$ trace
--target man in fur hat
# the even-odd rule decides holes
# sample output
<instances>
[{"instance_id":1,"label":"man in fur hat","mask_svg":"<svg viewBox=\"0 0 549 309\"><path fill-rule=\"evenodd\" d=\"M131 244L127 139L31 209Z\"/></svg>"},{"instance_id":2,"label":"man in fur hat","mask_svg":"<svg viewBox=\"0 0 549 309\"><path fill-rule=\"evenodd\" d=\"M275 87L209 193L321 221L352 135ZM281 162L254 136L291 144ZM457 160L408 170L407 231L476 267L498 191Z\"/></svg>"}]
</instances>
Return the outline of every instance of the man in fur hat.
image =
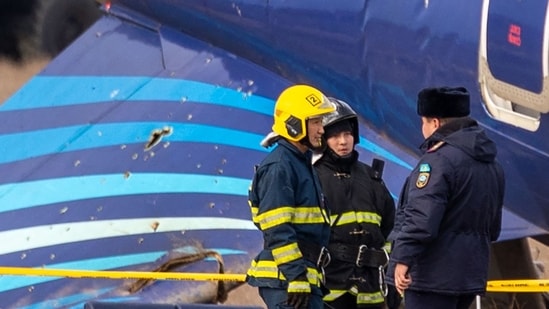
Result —
<instances>
[{"instance_id":1,"label":"man in fur hat","mask_svg":"<svg viewBox=\"0 0 549 309\"><path fill-rule=\"evenodd\" d=\"M425 141L420 147L424 154L405 182L399 201L394 229L389 238L394 241L387 279L402 294L407 309L450 308L468 308L476 296L485 293L491 242L499 238L505 185L503 169L496 160L496 145L474 119L469 117L470 109L469 94L464 87L423 88L418 95L417 110L422 122L422 131Z\"/></svg>"}]
</instances>

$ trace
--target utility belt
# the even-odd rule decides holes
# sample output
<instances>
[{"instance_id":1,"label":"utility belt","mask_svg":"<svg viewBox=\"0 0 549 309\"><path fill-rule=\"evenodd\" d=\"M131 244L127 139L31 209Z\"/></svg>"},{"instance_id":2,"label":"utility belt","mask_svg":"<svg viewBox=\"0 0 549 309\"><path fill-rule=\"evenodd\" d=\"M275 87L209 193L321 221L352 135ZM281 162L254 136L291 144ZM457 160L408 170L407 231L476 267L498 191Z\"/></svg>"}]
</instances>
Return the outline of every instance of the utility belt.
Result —
<instances>
[{"instance_id":1,"label":"utility belt","mask_svg":"<svg viewBox=\"0 0 549 309\"><path fill-rule=\"evenodd\" d=\"M303 258L312 262L317 266L315 267L322 269L326 267L330 263L331 259L330 253L326 247L315 244L310 242L298 241L298 246L302 254Z\"/></svg>"},{"instance_id":2,"label":"utility belt","mask_svg":"<svg viewBox=\"0 0 549 309\"><path fill-rule=\"evenodd\" d=\"M331 244L328 247L332 259L343 261L354 264L358 267L369 267L378 268L387 266L389 259L388 253L384 250L370 248L366 245L353 245L339 243Z\"/></svg>"}]
</instances>

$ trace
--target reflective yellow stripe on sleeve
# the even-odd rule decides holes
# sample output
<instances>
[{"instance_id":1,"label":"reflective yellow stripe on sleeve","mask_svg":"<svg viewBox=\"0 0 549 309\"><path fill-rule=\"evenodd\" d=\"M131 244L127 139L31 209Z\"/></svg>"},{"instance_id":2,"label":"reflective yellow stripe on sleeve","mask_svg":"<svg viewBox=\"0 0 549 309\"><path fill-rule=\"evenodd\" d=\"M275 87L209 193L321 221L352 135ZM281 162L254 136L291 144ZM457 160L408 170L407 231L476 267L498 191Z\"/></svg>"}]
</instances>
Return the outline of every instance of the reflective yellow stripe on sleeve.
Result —
<instances>
[{"instance_id":1,"label":"reflective yellow stripe on sleeve","mask_svg":"<svg viewBox=\"0 0 549 309\"><path fill-rule=\"evenodd\" d=\"M249 203L252 218L252 222L256 223L257 225L257 215L259 210L257 206L252 206L254 205L250 202L252 201L248 201L248 205Z\"/></svg>"},{"instance_id":2,"label":"reflective yellow stripe on sleeve","mask_svg":"<svg viewBox=\"0 0 549 309\"><path fill-rule=\"evenodd\" d=\"M302 258L302 255L297 244L298 243L290 243L290 244L280 247L273 249L272 252L273 257L277 265L279 265L293 261Z\"/></svg>"},{"instance_id":3,"label":"reflective yellow stripe on sleeve","mask_svg":"<svg viewBox=\"0 0 549 309\"><path fill-rule=\"evenodd\" d=\"M289 283L287 291L290 293L309 293L311 292L311 288L309 282L305 281L293 281Z\"/></svg>"},{"instance_id":4,"label":"reflective yellow stripe on sleeve","mask_svg":"<svg viewBox=\"0 0 549 309\"><path fill-rule=\"evenodd\" d=\"M258 278L268 278L285 280L281 273L279 279L279 271L277 266L274 261L268 261L264 260L258 261L252 260L251 267L247 270L247 275Z\"/></svg>"},{"instance_id":5,"label":"reflective yellow stripe on sleeve","mask_svg":"<svg viewBox=\"0 0 549 309\"><path fill-rule=\"evenodd\" d=\"M310 284L313 285L320 287L321 282L323 282L323 274L317 270L318 269L308 267L307 270L307 278Z\"/></svg>"},{"instance_id":6,"label":"reflective yellow stripe on sleeve","mask_svg":"<svg viewBox=\"0 0 549 309\"><path fill-rule=\"evenodd\" d=\"M299 224L315 224L322 223L326 222L327 215L325 211L319 207L295 207L295 214L293 218L292 223Z\"/></svg>"},{"instance_id":7,"label":"reflective yellow stripe on sleeve","mask_svg":"<svg viewBox=\"0 0 549 309\"><path fill-rule=\"evenodd\" d=\"M247 275L257 278L266 278L277 279L285 281L286 279L285 277L279 270L276 263L274 261L262 260L258 261L252 260L251 267L247 270ZM315 268L307 267L307 279L309 284L319 287L323 279L323 275L317 270Z\"/></svg>"},{"instance_id":8,"label":"reflective yellow stripe on sleeve","mask_svg":"<svg viewBox=\"0 0 549 309\"><path fill-rule=\"evenodd\" d=\"M256 214L254 221L255 223L259 224L261 229L264 230L283 224L289 223L300 224L306 224L325 223L325 212L318 207L290 207L286 206L267 211L261 214Z\"/></svg>"},{"instance_id":9,"label":"reflective yellow stripe on sleeve","mask_svg":"<svg viewBox=\"0 0 549 309\"><path fill-rule=\"evenodd\" d=\"M260 226L261 230L266 230L273 227L283 224L292 222L291 221L293 211L292 207L281 207L266 212L258 215L256 217L257 222Z\"/></svg>"}]
</instances>

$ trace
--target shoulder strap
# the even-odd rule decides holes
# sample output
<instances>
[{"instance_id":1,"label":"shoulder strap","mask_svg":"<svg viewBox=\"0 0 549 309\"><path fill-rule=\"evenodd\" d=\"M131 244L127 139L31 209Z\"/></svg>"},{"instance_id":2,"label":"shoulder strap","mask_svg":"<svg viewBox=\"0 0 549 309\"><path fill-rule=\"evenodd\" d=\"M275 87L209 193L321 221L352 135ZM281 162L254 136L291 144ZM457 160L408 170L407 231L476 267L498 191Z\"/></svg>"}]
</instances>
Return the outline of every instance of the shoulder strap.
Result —
<instances>
[{"instance_id":1,"label":"shoulder strap","mask_svg":"<svg viewBox=\"0 0 549 309\"><path fill-rule=\"evenodd\" d=\"M444 141L440 141L438 142L432 146L426 151L429 153L434 152L436 151L446 143Z\"/></svg>"}]
</instances>

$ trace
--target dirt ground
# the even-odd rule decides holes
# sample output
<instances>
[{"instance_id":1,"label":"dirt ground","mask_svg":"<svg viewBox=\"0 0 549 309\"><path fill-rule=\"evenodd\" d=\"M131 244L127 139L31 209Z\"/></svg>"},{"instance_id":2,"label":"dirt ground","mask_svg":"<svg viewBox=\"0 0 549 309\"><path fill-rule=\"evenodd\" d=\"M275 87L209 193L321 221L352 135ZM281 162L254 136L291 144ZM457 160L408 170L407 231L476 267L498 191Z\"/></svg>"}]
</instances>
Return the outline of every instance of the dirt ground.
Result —
<instances>
[{"instance_id":1,"label":"dirt ground","mask_svg":"<svg viewBox=\"0 0 549 309\"><path fill-rule=\"evenodd\" d=\"M538 268L540 276L539 280L540 279L549 279L549 246L547 246L542 243L532 239L528 240L531 255L534 262Z\"/></svg>"},{"instance_id":2,"label":"dirt ground","mask_svg":"<svg viewBox=\"0 0 549 309\"><path fill-rule=\"evenodd\" d=\"M229 293L228 300L222 305L230 306L241 305L252 306L260 308L267 309L264 303L259 296L257 288L249 286L248 284L243 284L243 285L234 290Z\"/></svg>"}]
</instances>

